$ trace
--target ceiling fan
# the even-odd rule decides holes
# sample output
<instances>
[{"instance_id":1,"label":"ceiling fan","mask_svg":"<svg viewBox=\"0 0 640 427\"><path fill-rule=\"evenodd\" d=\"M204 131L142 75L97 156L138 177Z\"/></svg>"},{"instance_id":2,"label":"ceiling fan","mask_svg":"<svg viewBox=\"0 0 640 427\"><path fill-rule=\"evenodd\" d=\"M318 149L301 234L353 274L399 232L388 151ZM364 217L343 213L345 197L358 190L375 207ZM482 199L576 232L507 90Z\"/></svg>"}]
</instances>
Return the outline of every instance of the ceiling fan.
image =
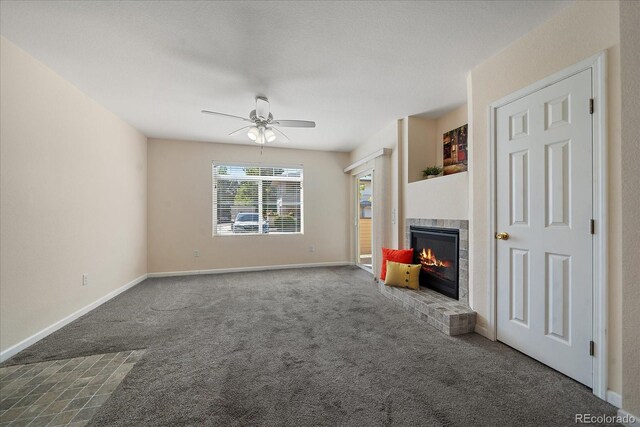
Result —
<instances>
[{"instance_id":1,"label":"ceiling fan","mask_svg":"<svg viewBox=\"0 0 640 427\"><path fill-rule=\"evenodd\" d=\"M311 121L297 120L274 120L273 116L270 112L270 105L268 99L259 95L256 99L256 108L249 113L249 118L245 118L238 116L206 110L202 110L202 113L216 115L240 120L253 123L228 134L233 137L248 128L247 136L258 144L263 145L276 139L276 131L288 142L289 138L275 126L288 127L315 128L315 122Z\"/></svg>"}]
</instances>

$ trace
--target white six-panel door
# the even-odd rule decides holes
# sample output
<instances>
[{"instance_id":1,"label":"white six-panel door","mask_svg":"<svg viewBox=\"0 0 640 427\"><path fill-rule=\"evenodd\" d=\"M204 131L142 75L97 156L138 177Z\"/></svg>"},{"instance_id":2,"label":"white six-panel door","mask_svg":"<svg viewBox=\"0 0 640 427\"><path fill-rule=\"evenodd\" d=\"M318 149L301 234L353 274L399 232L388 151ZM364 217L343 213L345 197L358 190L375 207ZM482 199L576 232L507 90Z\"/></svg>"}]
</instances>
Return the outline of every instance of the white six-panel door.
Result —
<instances>
[{"instance_id":1,"label":"white six-panel door","mask_svg":"<svg viewBox=\"0 0 640 427\"><path fill-rule=\"evenodd\" d=\"M591 70L586 70L499 108L496 112L496 226L504 240L497 240L497 339L587 385L592 386L592 358L589 354L589 346L592 339L592 294L593 290L591 217L592 213L592 117L589 111L592 83Z\"/></svg>"}]
</instances>

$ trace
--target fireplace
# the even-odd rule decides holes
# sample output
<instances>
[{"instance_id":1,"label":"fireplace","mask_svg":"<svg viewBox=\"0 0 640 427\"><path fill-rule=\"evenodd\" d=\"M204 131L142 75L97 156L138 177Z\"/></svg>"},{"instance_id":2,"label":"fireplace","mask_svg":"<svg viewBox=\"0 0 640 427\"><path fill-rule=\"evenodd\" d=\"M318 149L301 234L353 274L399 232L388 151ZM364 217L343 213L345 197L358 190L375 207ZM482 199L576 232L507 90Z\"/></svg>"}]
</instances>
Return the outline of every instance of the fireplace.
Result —
<instances>
[{"instance_id":1,"label":"fireplace","mask_svg":"<svg viewBox=\"0 0 640 427\"><path fill-rule=\"evenodd\" d=\"M459 300L459 230L455 229L410 226L410 242L414 252L413 264L421 264L420 285L434 290L444 295Z\"/></svg>"}]
</instances>

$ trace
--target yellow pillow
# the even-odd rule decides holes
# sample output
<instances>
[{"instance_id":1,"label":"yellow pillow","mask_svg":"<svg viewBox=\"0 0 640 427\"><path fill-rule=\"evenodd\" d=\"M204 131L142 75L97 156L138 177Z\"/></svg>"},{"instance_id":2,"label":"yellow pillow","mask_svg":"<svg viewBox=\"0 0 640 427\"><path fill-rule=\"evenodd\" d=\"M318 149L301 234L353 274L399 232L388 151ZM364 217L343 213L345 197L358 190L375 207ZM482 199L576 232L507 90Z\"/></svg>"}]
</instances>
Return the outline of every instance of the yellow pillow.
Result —
<instances>
[{"instance_id":1,"label":"yellow pillow","mask_svg":"<svg viewBox=\"0 0 640 427\"><path fill-rule=\"evenodd\" d=\"M419 276L421 268L421 265L404 264L391 261L387 261L387 274L385 280L385 285L390 286L405 287L417 290L419 289Z\"/></svg>"}]
</instances>

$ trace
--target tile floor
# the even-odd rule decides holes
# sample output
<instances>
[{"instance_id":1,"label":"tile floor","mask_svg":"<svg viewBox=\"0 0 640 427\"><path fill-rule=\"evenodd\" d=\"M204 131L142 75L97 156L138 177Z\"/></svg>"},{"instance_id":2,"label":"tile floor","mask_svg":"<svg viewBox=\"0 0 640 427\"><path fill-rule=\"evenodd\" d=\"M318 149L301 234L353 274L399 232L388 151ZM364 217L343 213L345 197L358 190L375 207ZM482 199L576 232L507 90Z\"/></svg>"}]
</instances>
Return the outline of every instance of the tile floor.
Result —
<instances>
[{"instance_id":1,"label":"tile floor","mask_svg":"<svg viewBox=\"0 0 640 427\"><path fill-rule=\"evenodd\" d=\"M116 353L100 354L77 358L49 361L24 365L0 367L0 426L82 426L88 423L103 403L107 401L112 393L143 354L145 350L136 350Z\"/></svg>"}]
</instances>

